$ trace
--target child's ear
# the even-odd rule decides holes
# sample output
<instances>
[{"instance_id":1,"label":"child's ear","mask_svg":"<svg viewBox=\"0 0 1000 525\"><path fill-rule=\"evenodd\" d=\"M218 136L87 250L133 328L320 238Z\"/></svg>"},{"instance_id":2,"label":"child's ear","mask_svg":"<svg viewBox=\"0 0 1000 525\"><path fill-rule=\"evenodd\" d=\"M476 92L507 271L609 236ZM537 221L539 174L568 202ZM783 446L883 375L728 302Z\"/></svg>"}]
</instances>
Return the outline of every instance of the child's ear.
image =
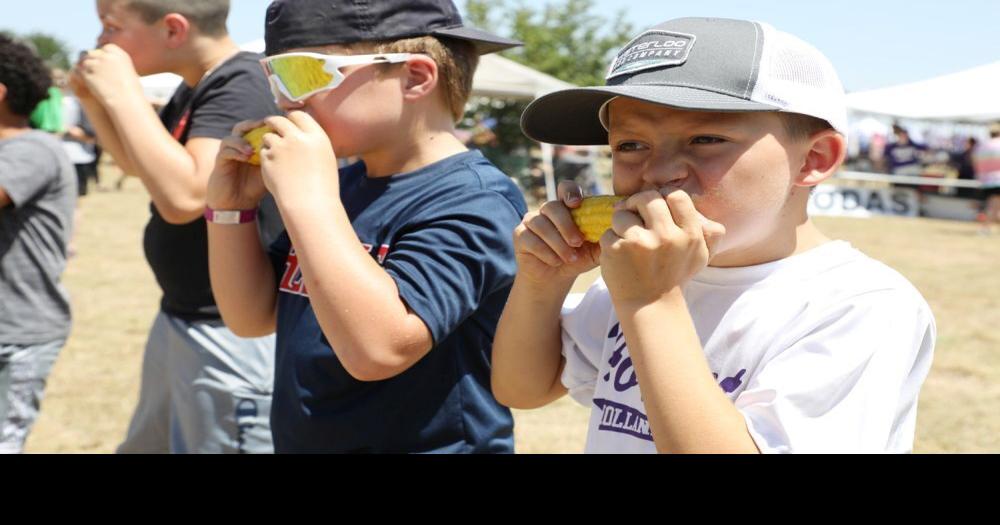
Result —
<instances>
[{"instance_id":1,"label":"child's ear","mask_svg":"<svg viewBox=\"0 0 1000 525\"><path fill-rule=\"evenodd\" d=\"M426 55L418 54L413 54L404 65L405 71L404 99L409 100L415 100L423 97L433 92L438 83L438 68L436 63L433 59Z\"/></svg>"},{"instance_id":2,"label":"child's ear","mask_svg":"<svg viewBox=\"0 0 1000 525\"><path fill-rule=\"evenodd\" d=\"M8 90L5 84L1 83L0 84L0 103L5 103L8 91Z\"/></svg>"},{"instance_id":3,"label":"child's ear","mask_svg":"<svg viewBox=\"0 0 1000 525\"><path fill-rule=\"evenodd\" d=\"M820 184L834 175L841 165L846 155L846 140L842 135L829 128L814 135L809 140L809 149L795 180L796 186L812 187Z\"/></svg>"},{"instance_id":4,"label":"child's ear","mask_svg":"<svg viewBox=\"0 0 1000 525\"><path fill-rule=\"evenodd\" d=\"M166 30L167 46L171 49L176 49L181 47L188 40L191 30L191 24L189 20L182 15L175 13L169 13L163 19L163 23Z\"/></svg>"}]
</instances>

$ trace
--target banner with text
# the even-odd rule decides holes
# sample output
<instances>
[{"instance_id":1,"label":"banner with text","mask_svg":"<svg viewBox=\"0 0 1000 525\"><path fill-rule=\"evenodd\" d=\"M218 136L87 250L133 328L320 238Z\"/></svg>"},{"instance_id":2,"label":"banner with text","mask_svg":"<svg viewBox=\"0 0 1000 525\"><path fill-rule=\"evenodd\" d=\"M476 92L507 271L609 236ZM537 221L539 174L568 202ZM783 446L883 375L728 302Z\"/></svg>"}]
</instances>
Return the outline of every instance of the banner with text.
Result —
<instances>
[{"instance_id":1,"label":"banner with text","mask_svg":"<svg viewBox=\"0 0 1000 525\"><path fill-rule=\"evenodd\" d=\"M819 185L813 192L810 198L808 209L809 215L843 216L865 218L877 215L884 215L914 217L919 216L920 204L918 192L911 188L873 189L844 187L829 185Z\"/></svg>"}]
</instances>

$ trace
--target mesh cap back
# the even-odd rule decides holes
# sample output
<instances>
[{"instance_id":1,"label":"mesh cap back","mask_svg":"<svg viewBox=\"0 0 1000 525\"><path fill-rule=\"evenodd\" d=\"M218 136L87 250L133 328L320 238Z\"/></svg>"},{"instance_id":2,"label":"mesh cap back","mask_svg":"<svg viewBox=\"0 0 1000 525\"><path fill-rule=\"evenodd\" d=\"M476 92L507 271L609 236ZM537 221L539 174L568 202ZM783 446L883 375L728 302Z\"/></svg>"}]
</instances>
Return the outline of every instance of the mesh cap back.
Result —
<instances>
[{"instance_id":1,"label":"mesh cap back","mask_svg":"<svg viewBox=\"0 0 1000 525\"><path fill-rule=\"evenodd\" d=\"M770 25L760 23L764 37L756 85L750 97L752 101L778 106L782 112L797 113L815 117L824 120L846 137L848 130L845 95L840 79L830 61L813 46L790 34L777 30Z\"/></svg>"}]
</instances>

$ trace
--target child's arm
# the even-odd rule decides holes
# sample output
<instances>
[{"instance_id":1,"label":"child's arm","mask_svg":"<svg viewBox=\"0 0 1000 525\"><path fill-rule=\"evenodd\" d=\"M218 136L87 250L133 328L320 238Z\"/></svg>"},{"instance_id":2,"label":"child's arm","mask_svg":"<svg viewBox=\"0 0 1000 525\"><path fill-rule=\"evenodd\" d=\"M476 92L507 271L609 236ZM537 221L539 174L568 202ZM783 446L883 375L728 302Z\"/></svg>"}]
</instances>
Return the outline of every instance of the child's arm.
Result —
<instances>
[{"instance_id":1,"label":"child's arm","mask_svg":"<svg viewBox=\"0 0 1000 525\"><path fill-rule=\"evenodd\" d=\"M262 248L256 221L238 225L222 225L209 222L208 227L210 277L214 296L227 327L240 337L260 337L274 332L276 323L276 292L274 270L266 253ZM214 210L255 210L266 192L259 168L246 163L253 151L241 135L261 124L260 122L243 122L234 127L233 135L223 140L215 168L209 181L207 193L207 206Z\"/></svg>"},{"instance_id":2,"label":"child's arm","mask_svg":"<svg viewBox=\"0 0 1000 525\"><path fill-rule=\"evenodd\" d=\"M70 81L73 89L97 136L97 140L103 149L111 155L122 172L128 175L136 174L133 161L127 153L107 112L98 100L91 94L78 70L74 70Z\"/></svg>"},{"instance_id":3,"label":"child's arm","mask_svg":"<svg viewBox=\"0 0 1000 525\"><path fill-rule=\"evenodd\" d=\"M690 196L680 190L663 197L656 191L637 194L621 205L614 217L614 227L601 238L601 260L602 270L634 364L648 417L658 451L681 453L758 453L743 417L714 380L681 290L682 285L708 264L713 239L725 232L721 226L707 221L696 210Z\"/></svg>"},{"instance_id":4,"label":"child's arm","mask_svg":"<svg viewBox=\"0 0 1000 525\"><path fill-rule=\"evenodd\" d=\"M127 172L138 175L147 189L158 211L167 222L184 225L198 218L204 210L206 185L214 165L220 144L219 139L199 137L191 139L184 147L171 136L145 98L129 56L117 46L107 45L88 54L78 66L90 92L100 104L107 116L107 121L103 123L101 114L90 115L100 136L103 127L102 140L117 159L130 159L126 164Z\"/></svg>"},{"instance_id":5,"label":"child's arm","mask_svg":"<svg viewBox=\"0 0 1000 525\"><path fill-rule=\"evenodd\" d=\"M492 364L492 390L499 402L512 408L529 409L547 405L567 392L560 379L565 362L561 354L562 344L560 318L562 305L577 276L596 267L599 250L596 245L585 243L569 212L569 206L579 206L581 193L577 185L560 185L561 200L547 203L536 213L529 213L515 231L514 240L518 271L511 293L499 323L494 342Z\"/></svg>"},{"instance_id":6,"label":"child's arm","mask_svg":"<svg viewBox=\"0 0 1000 525\"><path fill-rule=\"evenodd\" d=\"M401 298L396 282L362 247L340 199L339 179L336 159L324 130L306 113L294 111L287 118L273 117L265 121L275 132L265 136L261 159L265 183L275 198L296 251L310 301L324 334L347 372L361 381L376 381L391 378L405 371L426 355L433 348L434 340L428 325Z\"/></svg>"}]
</instances>

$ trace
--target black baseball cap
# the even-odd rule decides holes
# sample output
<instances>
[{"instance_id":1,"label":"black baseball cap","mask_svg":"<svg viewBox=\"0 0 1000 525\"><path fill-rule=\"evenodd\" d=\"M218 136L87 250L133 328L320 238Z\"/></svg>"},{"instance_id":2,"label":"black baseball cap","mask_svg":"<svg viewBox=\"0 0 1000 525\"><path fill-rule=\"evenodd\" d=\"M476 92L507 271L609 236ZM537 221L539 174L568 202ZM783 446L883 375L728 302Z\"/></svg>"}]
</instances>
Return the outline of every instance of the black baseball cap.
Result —
<instances>
[{"instance_id":1,"label":"black baseball cap","mask_svg":"<svg viewBox=\"0 0 1000 525\"><path fill-rule=\"evenodd\" d=\"M808 115L824 120L846 137L848 132L844 90L837 74L829 60L814 47L765 23L719 18L680 18L665 22L642 32L620 50L611 63L604 86L565 89L540 97L528 106L522 116L522 129L528 137L540 142L574 145L606 145L608 140L607 104L618 96L685 110L720 112L782 112Z\"/></svg>"},{"instance_id":2,"label":"black baseball cap","mask_svg":"<svg viewBox=\"0 0 1000 525\"><path fill-rule=\"evenodd\" d=\"M266 54L270 56L284 52L290 49L361 42L395 40L425 36L431 36L469 41L475 45L479 54L487 54L522 45L522 43L463 25L461 16L452 0L276 0L267 9L265 30Z\"/></svg>"}]
</instances>

